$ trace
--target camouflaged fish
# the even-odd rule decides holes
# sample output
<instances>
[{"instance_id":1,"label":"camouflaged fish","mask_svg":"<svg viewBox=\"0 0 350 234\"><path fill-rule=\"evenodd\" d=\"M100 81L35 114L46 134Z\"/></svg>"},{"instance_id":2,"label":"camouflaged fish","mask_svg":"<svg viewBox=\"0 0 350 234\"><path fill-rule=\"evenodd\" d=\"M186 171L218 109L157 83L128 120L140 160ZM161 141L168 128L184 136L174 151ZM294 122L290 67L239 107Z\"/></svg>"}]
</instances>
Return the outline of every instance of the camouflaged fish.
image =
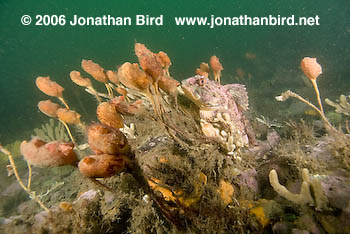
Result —
<instances>
[{"instance_id":1,"label":"camouflaged fish","mask_svg":"<svg viewBox=\"0 0 350 234\"><path fill-rule=\"evenodd\" d=\"M186 97L190 99L199 108L200 122L204 135L218 140L229 153L233 153L237 149L247 146L250 144L255 144L255 138L249 122L244 115L244 111L248 110L248 95L245 86L240 84L235 84L219 85L216 81L210 80L206 77L197 75L182 81L181 87Z\"/></svg>"}]
</instances>

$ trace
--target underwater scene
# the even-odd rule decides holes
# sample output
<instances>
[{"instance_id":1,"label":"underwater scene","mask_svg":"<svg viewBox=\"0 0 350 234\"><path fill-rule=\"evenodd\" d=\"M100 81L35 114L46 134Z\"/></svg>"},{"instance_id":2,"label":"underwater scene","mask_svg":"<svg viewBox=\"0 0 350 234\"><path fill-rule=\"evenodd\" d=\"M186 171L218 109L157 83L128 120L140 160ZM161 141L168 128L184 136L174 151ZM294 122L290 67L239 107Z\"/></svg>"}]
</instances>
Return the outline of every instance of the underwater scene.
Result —
<instances>
[{"instance_id":1,"label":"underwater scene","mask_svg":"<svg viewBox=\"0 0 350 234\"><path fill-rule=\"evenodd\" d=\"M273 0L171 1L43 1L0 0L0 87L1 91L0 144L0 233L250 233L299 234L350 233L350 5L348 0L328 1Z\"/></svg>"}]
</instances>

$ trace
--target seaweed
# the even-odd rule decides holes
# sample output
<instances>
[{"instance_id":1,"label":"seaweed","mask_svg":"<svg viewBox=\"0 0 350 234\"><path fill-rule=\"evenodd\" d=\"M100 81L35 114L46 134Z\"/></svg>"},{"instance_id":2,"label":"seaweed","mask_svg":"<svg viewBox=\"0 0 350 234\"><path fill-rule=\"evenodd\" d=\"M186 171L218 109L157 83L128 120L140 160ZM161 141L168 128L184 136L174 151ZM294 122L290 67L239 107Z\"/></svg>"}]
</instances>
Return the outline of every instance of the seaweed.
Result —
<instances>
[{"instance_id":1,"label":"seaweed","mask_svg":"<svg viewBox=\"0 0 350 234\"><path fill-rule=\"evenodd\" d=\"M51 118L47 123L41 125L41 128L36 128L33 130L36 135L37 136L42 140L47 142L54 141L64 141L68 142L69 140L69 136L68 136L62 123L60 122L56 125L55 120Z\"/></svg>"}]
</instances>

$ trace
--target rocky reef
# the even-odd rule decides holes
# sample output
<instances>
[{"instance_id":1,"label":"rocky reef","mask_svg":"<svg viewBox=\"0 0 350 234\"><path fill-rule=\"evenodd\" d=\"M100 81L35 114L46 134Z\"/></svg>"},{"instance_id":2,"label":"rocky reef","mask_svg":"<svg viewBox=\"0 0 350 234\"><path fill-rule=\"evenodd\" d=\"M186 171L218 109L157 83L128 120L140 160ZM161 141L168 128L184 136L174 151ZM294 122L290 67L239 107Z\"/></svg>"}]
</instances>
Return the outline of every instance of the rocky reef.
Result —
<instances>
[{"instance_id":1,"label":"rocky reef","mask_svg":"<svg viewBox=\"0 0 350 234\"><path fill-rule=\"evenodd\" d=\"M106 70L91 60L82 60L81 66L83 71L71 71L70 79L87 92L87 96L96 101L96 121L88 124L83 121L84 117L72 109L63 96L64 88L48 77L38 77L35 84L43 93L60 101L63 106L48 100L39 102L38 109L51 118L58 120L67 131L70 142L59 139L49 142L37 135L29 141L23 141L20 148L29 169L28 174L20 173L10 151L1 146L1 151L9 158L8 173L32 199L23 202L19 214L1 218L1 230L5 233L336 233L350 233L349 217L350 213L350 147L349 128L347 123L337 128L331 124L324 112L316 80L323 70L313 57L303 59L301 65L304 74L310 79L316 93L318 107L297 94L289 90L275 98L279 101L284 101L290 97L296 98L310 106L320 115L323 125L317 133L309 123L291 121L284 124L277 124L263 117L254 118L257 114L249 107L248 94L243 84L220 84L223 67L217 57L213 56L208 63L201 63L195 75L179 82L170 75L171 60L165 52L154 53L141 43L136 43L134 48L139 63L126 62L116 70ZM65 176L55 177L63 184L42 190L39 182L46 179L39 174L57 170L63 171L68 168ZM327 101L338 112L348 115L348 100L342 96L339 103ZM70 126L83 133L85 137L73 136ZM94 82L101 82L106 89L105 93L95 87ZM88 74L94 79L83 77Z\"/></svg>"}]
</instances>

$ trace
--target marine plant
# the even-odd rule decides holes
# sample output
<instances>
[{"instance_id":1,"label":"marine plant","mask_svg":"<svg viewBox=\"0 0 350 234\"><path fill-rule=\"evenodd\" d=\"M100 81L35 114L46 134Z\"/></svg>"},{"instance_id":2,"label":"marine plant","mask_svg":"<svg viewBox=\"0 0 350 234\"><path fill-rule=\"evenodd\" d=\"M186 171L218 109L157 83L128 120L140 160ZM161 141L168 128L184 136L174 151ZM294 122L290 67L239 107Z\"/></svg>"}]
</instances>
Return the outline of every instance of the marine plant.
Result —
<instances>
[{"instance_id":1,"label":"marine plant","mask_svg":"<svg viewBox=\"0 0 350 234\"><path fill-rule=\"evenodd\" d=\"M340 94L339 100L336 102L334 102L327 98L325 100L326 103L331 106L335 108L336 113L345 114L343 115L350 116L350 104L348 100L349 100L349 96L341 95Z\"/></svg>"},{"instance_id":2,"label":"marine plant","mask_svg":"<svg viewBox=\"0 0 350 234\"><path fill-rule=\"evenodd\" d=\"M41 139L48 142L49 141L53 141L57 140L62 141L69 141L69 136L68 136L62 123L61 122L55 123L54 119L49 119L49 121L48 122L41 125L41 128L36 128L33 130L36 136L37 136ZM13 151L9 149L10 152L14 152Z\"/></svg>"}]
</instances>

